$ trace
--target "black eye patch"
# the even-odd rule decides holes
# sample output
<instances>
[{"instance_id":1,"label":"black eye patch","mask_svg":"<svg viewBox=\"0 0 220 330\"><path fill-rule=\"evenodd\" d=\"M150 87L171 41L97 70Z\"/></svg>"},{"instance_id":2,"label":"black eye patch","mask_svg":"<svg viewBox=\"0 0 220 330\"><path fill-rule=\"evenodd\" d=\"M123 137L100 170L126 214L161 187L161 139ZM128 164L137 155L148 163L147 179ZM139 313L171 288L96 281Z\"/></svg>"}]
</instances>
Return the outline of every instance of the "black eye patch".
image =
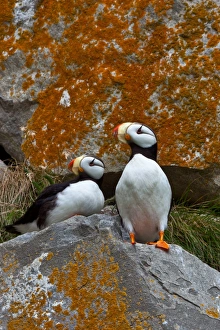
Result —
<instances>
[{"instance_id":1,"label":"black eye patch","mask_svg":"<svg viewBox=\"0 0 220 330\"><path fill-rule=\"evenodd\" d=\"M141 134L143 132L141 130L143 126L142 124L141 127L137 130L137 134Z\"/></svg>"}]
</instances>

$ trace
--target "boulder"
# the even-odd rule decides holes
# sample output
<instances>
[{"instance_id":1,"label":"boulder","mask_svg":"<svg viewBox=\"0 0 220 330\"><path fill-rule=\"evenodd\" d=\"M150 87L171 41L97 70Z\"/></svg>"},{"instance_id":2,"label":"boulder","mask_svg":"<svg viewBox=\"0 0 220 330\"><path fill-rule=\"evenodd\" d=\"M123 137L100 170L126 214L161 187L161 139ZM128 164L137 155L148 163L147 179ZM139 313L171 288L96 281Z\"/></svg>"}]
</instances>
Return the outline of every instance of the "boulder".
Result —
<instances>
[{"instance_id":1,"label":"boulder","mask_svg":"<svg viewBox=\"0 0 220 330\"><path fill-rule=\"evenodd\" d=\"M53 2L46 2L38 0L29 1L23 0L5 6L1 12L0 92L4 105L0 110L0 115L5 123L0 129L1 144L9 154L19 160L23 158L23 153L32 165L55 168L65 167L69 157L88 152L96 152L108 162L113 170L123 163L125 152L124 148L116 144L111 137L112 127L124 121L141 121L152 127L158 135L160 164L168 166L172 165L199 168L205 168L214 163L220 163L218 150L220 149L219 141L218 64L219 53L218 42L218 32L219 8L217 0L203 1L170 1L166 2L133 0L122 3L95 1L83 1L71 0L67 3L61 0Z\"/></svg>"},{"instance_id":2,"label":"boulder","mask_svg":"<svg viewBox=\"0 0 220 330\"><path fill-rule=\"evenodd\" d=\"M32 115L37 106L35 101L26 100L22 101L17 101L15 102L11 100L6 100L0 97L0 120L1 124L0 129L0 145L2 145L7 153L13 158L19 162L24 161L24 155L21 149L22 139L22 132L28 120Z\"/></svg>"},{"instance_id":3,"label":"boulder","mask_svg":"<svg viewBox=\"0 0 220 330\"><path fill-rule=\"evenodd\" d=\"M25 234L0 245L0 274L1 278L0 299L0 322L2 329L135 329L171 329L197 330L218 329L220 316L219 310L220 280L219 272L202 263L198 258L188 253L178 246L172 244L169 253L154 247L143 244L131 245L127 240L128 236L121 227L119 217L107 214L102 214L88 217L76 216L65 221L51 226L41 232Z\"/></svg>"}]
</instances>

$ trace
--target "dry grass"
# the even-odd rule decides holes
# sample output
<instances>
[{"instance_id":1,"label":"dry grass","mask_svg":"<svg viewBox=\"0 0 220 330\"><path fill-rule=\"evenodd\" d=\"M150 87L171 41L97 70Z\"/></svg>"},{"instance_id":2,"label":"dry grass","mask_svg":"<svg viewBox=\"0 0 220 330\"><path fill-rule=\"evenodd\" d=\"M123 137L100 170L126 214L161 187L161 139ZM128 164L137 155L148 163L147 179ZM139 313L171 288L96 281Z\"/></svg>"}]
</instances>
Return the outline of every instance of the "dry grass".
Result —
<instances>
[{"instance_id":1,"label":"dry grass","mask_svg":"<svg viewBox=\"0 0 220 330\"><path fill-rule=\"evenodd\" d=\"M34 171L23 164L18 164L14 166L8 166L7 170L4 173L1 181L0 182L0 243L1 243L16 236L11 234L4 231L4 226L12 223L22 215L32 203L40 192L44 188L49 184L53 183L52 177L47 174L43 172L38 171Z\"/></svg>"}]
</instances>

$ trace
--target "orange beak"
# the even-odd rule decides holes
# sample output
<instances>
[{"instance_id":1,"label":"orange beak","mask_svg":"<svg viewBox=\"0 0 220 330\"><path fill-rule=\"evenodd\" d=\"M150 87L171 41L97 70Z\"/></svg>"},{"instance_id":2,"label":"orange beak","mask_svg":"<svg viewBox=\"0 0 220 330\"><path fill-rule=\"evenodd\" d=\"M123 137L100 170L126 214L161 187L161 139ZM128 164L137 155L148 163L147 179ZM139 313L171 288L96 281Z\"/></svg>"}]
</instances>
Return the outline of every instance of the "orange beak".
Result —
<instances>
[{"instance_id":1,"label":"orange beak","mask_svg":"<svg viewBox=\"0 0 220 330\"><path fill-rule=\"evenodd\" d=\"M121 124L117 125L113 130L113 135L116 139L118 135L118 130Z\"/></svg>"},{"instance_id":2,"label":"orange beak","mask_svg":"<svg viewBox=\"0 0 220 330\"><path fill-rule=\"evenodd\" d=\"M72 168L74 164L75 159L73 159L73 161L72 159L68 165L68 168L71 172L72 170Z\"/></svg>"}]
</instances>

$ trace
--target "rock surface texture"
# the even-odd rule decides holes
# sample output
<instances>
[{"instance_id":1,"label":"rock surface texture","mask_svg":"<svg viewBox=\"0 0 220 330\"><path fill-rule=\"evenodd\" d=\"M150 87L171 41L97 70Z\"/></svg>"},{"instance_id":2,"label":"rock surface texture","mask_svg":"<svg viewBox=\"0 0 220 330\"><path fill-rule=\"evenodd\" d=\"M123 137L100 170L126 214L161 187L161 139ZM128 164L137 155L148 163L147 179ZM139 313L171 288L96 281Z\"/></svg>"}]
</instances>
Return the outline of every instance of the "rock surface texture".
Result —
<instances>
[{"instance_id":1,"label":"rock surface texture","mask_svg":"<svg viewBox=\"0 0 220 330\"><path fill-rule=\"evenodd\" d=\"M178 246L172 245L169 254L152 246L141 244L134 246L124 240L127 238L120 225L120 220L118 216L105 215L94 215L88 218L77 216L58 224L52 226L38 233L31 233L23 235L0 245L0 270L1 274L0 311L0 329L108 329L166 329L197 330L218 329L220 320L220 279L219 272L202 263L199 259L188 253Z\"/></svg>"},{"instance_id":2,"label":"rock surface texture","mask_svg":"<svg viewBox=\"0 0 220 330\"><path fill-rule=\"evenodd\" d=\"M75 156L90 151L97 153L108 160L112 168L122 161L125 151L122 146L116 146L111 136L111 130L115 125L125 121L143 121L154 129L158 135L159 145L159 156L161 164L205 168L211 163L219 163L219 97L218 71L219 61L219 0L202 1L172 0L167 1L143 0L116 2L114 0L82 1L13 0L4 2L0 15L1 36L0 49L0 70L1 116L5 122L0 128L1 143L9 154L18 159L25 156L33 165L50 167L65 166L67 159L71 154ZM23 154L18 147L22 141ZM12 137L9 141L7 134ZM117 149L121 151L119 156Z\"/></svg>"}]
</instances>

